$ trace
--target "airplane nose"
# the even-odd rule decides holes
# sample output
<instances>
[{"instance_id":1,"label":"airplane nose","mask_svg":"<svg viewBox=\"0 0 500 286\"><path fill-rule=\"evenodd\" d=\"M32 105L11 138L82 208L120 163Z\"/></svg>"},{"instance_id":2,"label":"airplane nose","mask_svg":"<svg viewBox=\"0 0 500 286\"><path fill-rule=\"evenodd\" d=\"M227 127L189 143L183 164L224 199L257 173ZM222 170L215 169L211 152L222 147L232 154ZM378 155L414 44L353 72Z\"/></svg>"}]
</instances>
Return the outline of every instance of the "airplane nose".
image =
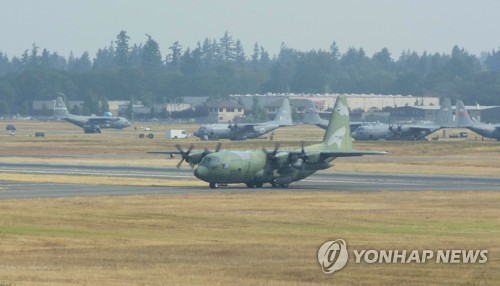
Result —
<instances>
[{"instance_id":1,"label":"airplane nose","mask_svg":"<svg viewBox=\"0 0 500 286\"><path fill-rule=\"evenodd\" d=\"M209 171L207 167L203 166L198 166L194 171L194 175L199 179L204 181L208 181L209 173Z\"/></svg>"}]
</instances>

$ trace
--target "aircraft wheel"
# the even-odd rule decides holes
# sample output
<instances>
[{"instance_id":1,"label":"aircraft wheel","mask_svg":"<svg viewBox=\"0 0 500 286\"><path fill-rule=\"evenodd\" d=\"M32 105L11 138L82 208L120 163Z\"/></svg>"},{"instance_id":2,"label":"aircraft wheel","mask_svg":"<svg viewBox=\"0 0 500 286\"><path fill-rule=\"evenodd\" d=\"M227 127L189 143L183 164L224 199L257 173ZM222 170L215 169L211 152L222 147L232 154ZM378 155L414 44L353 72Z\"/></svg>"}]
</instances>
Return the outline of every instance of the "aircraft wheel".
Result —
<instances>
[{"instance_id":1,"label":"aircraft wheel","mask_svg":"<svg viewBox=\"0 0 500 286\"><path fill-rule=\"evenodd\" d=\"M219 184L217 183L215 183L211 182L210 184L209 182L209 186L211 189L215 189L218 188Z\"/></svg>"},{"instance_id":2,"label":"aircraft wheel","mask_svg":"<svg viewBox=\"0 0 500 286\"><path fill-rule=\"evenodd\" d=\"M275 183L277 182L272 181L274 182L271 182L271 186L274 188L277 188L279 186Z\"/></svg>"},{"instance_id":3,"label":"aircraft wheel","mask_svg":"<svg viewBox=\"0 0 500 286\"><path fill-rule=\"evenodd\" d=\"M280 187L284 188L288 188L289 184L279 184Z\"/></svg>"},{"instance_id":4,"label":"aircraft wheel","mask_svg":"<svg viewBox=\"0 0 500 286\"><path fill-rule=\"evenodd\" d=\"M253 188L256 186L252 183L246 183L246 186L249 188Z\"/></svg>"},{"instance_id":5,"label":"aircraft wheel","mask_svg":"<svg viewBox=\"0 0 500 286\"><path fill-rule=\"evenodd\" d=\"M262 188L263 184L264 183L258 182L260 183L256 183L255 186L257 188Z\"/></svg>"}]
</instances>

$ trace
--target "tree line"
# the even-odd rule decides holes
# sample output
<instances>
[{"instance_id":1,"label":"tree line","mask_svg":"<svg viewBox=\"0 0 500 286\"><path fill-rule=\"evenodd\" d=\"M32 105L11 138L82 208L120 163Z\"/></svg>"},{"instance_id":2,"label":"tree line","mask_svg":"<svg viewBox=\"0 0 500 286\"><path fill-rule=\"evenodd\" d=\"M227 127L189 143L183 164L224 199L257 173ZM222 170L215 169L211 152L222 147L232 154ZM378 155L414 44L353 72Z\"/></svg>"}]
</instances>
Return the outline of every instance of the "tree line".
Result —
<instances>
[{"instance_id":1,"label":"tree line","mask_svg":"<svg viewBox=\"0 0 500 286\"><path fill-rule=\"evenodd\" d=\"M58 93L64 93L72 100L83 100L88 103L81 113L95 113L103 110L102 105L94 103L110 100L128 100L150 106L156 103L167 103L176 98L190 96L208 96L212 98L224 98L231 94L280 93L366 93L449 97L462 100L469 104L500 105L500 49L486 53L481 59L457 46L452 47L450 54L403 51L395 61L387 47L368 57L363 48L349 48L342 54L338 45L334 41L328 50L299 51L283 44L278 54L271 56L265 48L255 43L251 52L247 55L240 40L234 38L227 32L218 39L205 39L193 47L185 47L177 41L168 48L168 55L162 55L159 45L150 35L146 35L146 43L132 44L126 31L121 31L109 45L99 49L93 58L86 52L79 56L70 54L68 58L34 45L19 57L9 57L0 50L0 114L20 113L29 115L32 100L53 100Z\"/></svg>"}]
</instances>

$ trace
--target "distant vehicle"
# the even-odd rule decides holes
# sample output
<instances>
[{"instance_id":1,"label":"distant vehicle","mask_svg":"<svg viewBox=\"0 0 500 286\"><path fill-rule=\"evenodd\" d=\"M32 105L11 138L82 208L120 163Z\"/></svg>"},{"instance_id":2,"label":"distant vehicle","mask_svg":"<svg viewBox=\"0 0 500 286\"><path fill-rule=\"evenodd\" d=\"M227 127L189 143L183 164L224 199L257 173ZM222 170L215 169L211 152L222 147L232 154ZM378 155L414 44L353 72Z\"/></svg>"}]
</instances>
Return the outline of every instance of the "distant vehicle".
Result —
<instances>
[{"instance_id":1,"label":"distant vehicle","mask_svg":"<svg viewBox=\"0 0 500 286\"><path fill-rule=\"evenodd\" d=\"M462 101L457 101L456 108L456 115L459 127L464 127L484 137L496 139L498 141L500 141L500 124L489 124L473 121L470 117Z\"/></svg>"},{"instance_id":2,"label":"distant vehicle","mask_svg":"<svg viewBox=\"0 0 500 286\"><path fill-rule=\"evenodd\" d=\"M84 129L85 133L101 133L101 128L109 128L122 129L127 127L132 124L126 119L122 117L104 116L84 116L74 115L69 113L64 102L61 97L57 97L56 102L54 108L54 117L62 119L79 126Z\"/></svg>"},{"instance_id":3,"label":"distant vehicle","mask_svg":"<svg viewBox=\"0 0 500 286\"><path fill-rule=\"evenodd\" d=\"M305 146L295 150L279 150L278 143L273 151L264 150L228 151L220 150L220 143L214 151L204 150L193 151L193 145L186 152L178 145L176 146L178 150L149 152L147 153L171 154L180 154L182 158L177 167L185 161L192 166L197 165L193 174L199 179L209 183L210 189L229 184L244 183L249 188L261 188L266 182L273 187L287 188L290 183L302 180L320 170L326 169L332 166L331 162L337 158L367 155L381 155L387 152L356 150L352 149L352 141L349 130L349 113L345 96L338 96L329 123L321 143Z\"/></svg>"},{"instance_id":4,"label":"distant vehicle","mask_svg":"<svg viewBox=\"0 0 500 286\"><path fill-rule=\"evenodd\" d=\"M202 125L194 134L195 136L203 140L216 140L221 139L240 140L253 139L258 138L269 132L270 132L280 127L289 126L293 125L292 121L290 104L288 99L284 98L282 103L274 120L261 123L240 123L216 124Z\"/></svg>"},{"instance_id":5,"label":"distant vehicle","mask_svg":"<svg viewBox=\"0 0 500 286\"><path fill-rule=\"evenodd\" d=\"M16 130L16 128L14 124L8 124L6 127L6 129L8 132L10 136L15 136Z\"/></svg>"},{"instance_id":6,"label":"distant vehicle","mask_svg":"<svg viewBox=\"0 0 500 286\"><path fill-rule=\"evenodd\" d=\"M170 129L166 131L166 135L167 139L181 139L190 138L191 136L184 130L182 130Z\"/></svg>"}]
</instances>

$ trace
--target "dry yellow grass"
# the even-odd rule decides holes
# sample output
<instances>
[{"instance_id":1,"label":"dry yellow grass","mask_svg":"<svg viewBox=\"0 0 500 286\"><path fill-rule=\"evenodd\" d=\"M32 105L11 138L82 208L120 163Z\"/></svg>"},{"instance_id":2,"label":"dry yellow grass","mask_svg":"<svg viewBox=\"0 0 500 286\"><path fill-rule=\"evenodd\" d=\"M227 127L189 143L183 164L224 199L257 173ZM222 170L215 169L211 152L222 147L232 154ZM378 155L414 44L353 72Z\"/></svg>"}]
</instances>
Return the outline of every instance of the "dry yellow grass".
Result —
<instances>
[{"instance_id":1,"label":"dry yellow grass","mask_svg":"<svg viewBox=\"0 0 500 286\"><path fill-rule=\"evenodd\" d=\"M295 285L368 285L372 284L395 285L493 285L500 281L500 208L500 194L496 192L391 192L363 193L287 192L231 193L216 193L160 196L145 196L18 200L2 201L0 211L0 254L0 282L15 285ZM317 249L325 240L345 238L350 249L489 249L488 263L479 265L437 264L433 262L407 265L355 264L351 258L346 268L331 276L323 275L316 259Z\"/></svg>"}]
</instances>

